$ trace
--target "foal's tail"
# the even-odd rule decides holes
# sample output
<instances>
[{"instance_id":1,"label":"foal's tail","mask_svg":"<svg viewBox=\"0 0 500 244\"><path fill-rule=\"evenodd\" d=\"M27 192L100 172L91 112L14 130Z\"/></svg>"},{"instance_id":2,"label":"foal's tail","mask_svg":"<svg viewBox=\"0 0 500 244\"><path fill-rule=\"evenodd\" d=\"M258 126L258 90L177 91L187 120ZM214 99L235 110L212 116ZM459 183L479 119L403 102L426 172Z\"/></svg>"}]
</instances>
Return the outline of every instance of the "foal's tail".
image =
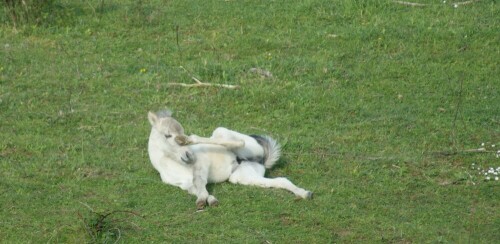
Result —
<instances>
[{"instance_id":1,"label":"foal's tail","mask_svg":"<svg viewBox=\"0 0 500 244\"><path fill-rule=\"evenodd\" d=\"M269 169L273 167L279 159L281 154L281 146L277 141L270 137L265 135L264 136L258 135L250 135L263 147L264 151L264 156L263 163L265 167Z\"/></svg>"}]
</instances>

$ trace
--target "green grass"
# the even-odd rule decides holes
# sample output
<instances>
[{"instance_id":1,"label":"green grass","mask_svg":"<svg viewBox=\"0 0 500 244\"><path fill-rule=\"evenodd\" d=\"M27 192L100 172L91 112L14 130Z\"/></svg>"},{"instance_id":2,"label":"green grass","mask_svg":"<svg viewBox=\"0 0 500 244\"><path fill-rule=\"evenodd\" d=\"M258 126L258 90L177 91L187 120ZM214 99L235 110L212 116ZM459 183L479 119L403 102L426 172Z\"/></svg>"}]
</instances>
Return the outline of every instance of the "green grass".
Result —
<instances>
[{"instance_id":1,"label":"green grass","mask_svg":"<svg viewBox=\"0 0 500 244\"><path fill-rule=\"evenodd\" d=\"M500 145L500 6L497 1L481 1L455 8L440 1L420 1L431 5L417 8L380 0L364 1L339 0L265 1L131 1L101 0L75 1L57 0L41 23L13 27L4 17L0 33L0 241L8 243L29 242L142 242L317 243L353 242L410 243L492 243L500 239L499 181L486 181L470 166L499 167L500 159L494 156ZM315 192L315 200L295 201L292 195L285 191L227 184L210 185L210 190L222 202L219 207L196 213L194 197L177 188L163 184L149 161L146 148L150 127L146 119L147 111L170 107L187 132L208 136L215 127L222 126L249 133L270 134L284 144L281 165L268 173L270 177L285 176L298 185ZM192 83L191 74L205 82L240 85L240 89L171 87L168 82ZM264 78L249 71L252 67L271 71L273 78ZM469 153L464 151L480 147L485 142L488 153Z\"/></svg>"}]
</instances>

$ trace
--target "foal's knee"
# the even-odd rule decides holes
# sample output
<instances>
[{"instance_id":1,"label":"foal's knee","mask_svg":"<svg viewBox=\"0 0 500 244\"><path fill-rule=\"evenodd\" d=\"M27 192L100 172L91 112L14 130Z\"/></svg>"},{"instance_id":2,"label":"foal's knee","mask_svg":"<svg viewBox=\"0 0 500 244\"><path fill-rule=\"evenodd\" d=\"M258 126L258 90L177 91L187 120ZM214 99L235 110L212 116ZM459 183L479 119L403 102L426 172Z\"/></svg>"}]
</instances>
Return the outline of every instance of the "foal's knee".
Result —
<instances>
[{"instance_id":1,"label":"foal's knee","mask_svg":"<svg viewBox=\"0 0 500 244\"><path fill-rule=\"evenodd\" d=\"M230 132L230 130L226 128L222 127L219 127L215 129L212 134L212 137L217 138L227 138Z\"/></svg>"}]
</instances>

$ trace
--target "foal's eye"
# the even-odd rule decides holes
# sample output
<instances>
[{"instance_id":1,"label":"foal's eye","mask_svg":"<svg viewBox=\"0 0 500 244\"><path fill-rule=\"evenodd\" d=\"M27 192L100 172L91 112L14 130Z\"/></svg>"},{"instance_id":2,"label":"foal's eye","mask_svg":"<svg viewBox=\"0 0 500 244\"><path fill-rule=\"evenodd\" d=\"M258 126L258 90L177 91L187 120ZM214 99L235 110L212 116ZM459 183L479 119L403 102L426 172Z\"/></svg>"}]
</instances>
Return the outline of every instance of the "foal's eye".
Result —
<instances>
[{"instance_id":1,"label":"foal's eye","mask_svg":"<svg viewBox=\"0 0 500 244\"><path fill-rule=\"evenodd\" d=\"M168 139L172 137L172 135L165 135L165 138Z\"/></svg>"}]
</instances>

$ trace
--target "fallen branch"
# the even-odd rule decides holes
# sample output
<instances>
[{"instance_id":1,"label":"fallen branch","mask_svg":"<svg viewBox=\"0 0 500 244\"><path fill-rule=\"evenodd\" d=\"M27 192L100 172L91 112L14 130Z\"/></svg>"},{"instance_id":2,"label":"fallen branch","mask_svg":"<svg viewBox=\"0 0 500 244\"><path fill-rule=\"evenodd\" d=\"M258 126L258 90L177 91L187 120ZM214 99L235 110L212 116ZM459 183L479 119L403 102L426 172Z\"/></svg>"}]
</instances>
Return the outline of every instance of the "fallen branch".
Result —
<instances>
[{"instance_id":1,"label":"fallen branch","mask_svg":"<svg viewBox=\"0 0 500 244\"><path fill-rule=\"evenodd\" d=\"M465 150L462 152L471 153L484 153L493 152L491 151L486 150L483 146L482 148L472 149Z\"/></svg>"},{"instance_id":2,"label":"fallen branch","mask_svg":"<svg viewBox=\"0 0 500 244\"><path fill-rule=\"evenodd\" d=\"M197 83L192 84L180 83L168 83L169 86L173 86L192 87L218 87L230 89L236 89L240 87L236 85L223 84L219 84L207 83L201 81L192 75L182 66L180 66L184 71L190 75L191 79L192 79Z\"/></svg>"},{"instance_id":3,"label":"fallen branch","mask_svg":"<svg viewBox=\"0 0 500 244\"><path fill-rule=\"evenodd\" d=\"M168 83L169 86L173 86L192 87L210 87L210 86L214 87L218 87L230 89L238 89L239 87L240 86L225 84L220 84L206 83L201 82L193 84L179 83Z\"/></svg>"},{"instance_id":4,"label":"fallen branch","mask_svg":"<svg viewBox=\"0 0 500 244\"><path fill-rule=\"evenodd\" d=\"M430 4L418 3L414 2L400 1L393 1L394 3L408 6L417 7L424 7L432 5ZM451 3L450 5L456 8L461 5L466 5L475 3L481 1L479 0L471 0L467 1ZM445 3L447 2L442 2Z\"/></svg>"},{"instance_id":5,"label":"fallen branch","mask_svg":"<svg viewBox=\"0 0 500 244\"><path fill-rule=\"evenodd\" d=\"M432 154L443 156L451 156L459 154L468 153L493 153L496 151L492 151L485 149L487 148L478 148L476 149L470 149L458 151L442 151L432 152Z\"/></svg>"},{"instance_id":6,"label":"fallen branch","mask_svg":"<svg viewBox=\"0 0 500 244\"><path fill-rule=\"evenodd\" d=\"M467 1L461 2L452 3L453 6L456 7L460 6L461 5L466 5L471 4L477 2L479 2L479 0L471 0Z\"/></svg>"},{"instance_id":7,"label":"fallen branch","mask_svg":"<svg viewBox=\"0 0 500 244\"><path fill-rule=\"evenodd\" d=\"M408 6L417 7L424 7L429 5L430 4L425 4L412 2L400 1L392 1L395 3Z\"/></svg>"}]
</instances>

